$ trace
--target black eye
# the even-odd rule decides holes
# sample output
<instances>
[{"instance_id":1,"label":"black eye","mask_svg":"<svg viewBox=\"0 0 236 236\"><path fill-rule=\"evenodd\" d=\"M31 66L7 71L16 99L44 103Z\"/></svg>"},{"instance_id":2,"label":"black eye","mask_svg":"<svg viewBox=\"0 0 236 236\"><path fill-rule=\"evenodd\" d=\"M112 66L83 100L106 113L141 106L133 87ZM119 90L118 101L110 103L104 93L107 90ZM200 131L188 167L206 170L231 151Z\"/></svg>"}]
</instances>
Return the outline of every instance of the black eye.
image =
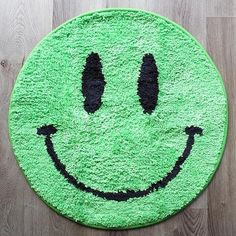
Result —
<instances>
[{"instance_id":1,"label":"black eye","mask_svg":"<svg viewBox=\"0 0 236 236\"><path fill-rule=\"evenodd\" d=\"M84 109L89 113L93 113L97 110L99 109L102 104L102 100L101 100L104 90L105 84L106 84L103 73L102 72L102 66L100 58L98 54L93 52L87 57L86 62L82 75L82 93L85 99L84 102Z\"/></svg>"},{"instance_id":2,"label":"black eye","mask_svg":"<svg viewBox=\"0 0 236 236\"><path fill-rule=\"evenodd\" d=\"M144 54L143 59L140 71L140 75L138 79L138 94L140 98L139 100L142 107L145 113L151 114L154 110L157 104L159 90L158 81L158 71L155 60L152 54Z\"/></svg>"}]
</instances>

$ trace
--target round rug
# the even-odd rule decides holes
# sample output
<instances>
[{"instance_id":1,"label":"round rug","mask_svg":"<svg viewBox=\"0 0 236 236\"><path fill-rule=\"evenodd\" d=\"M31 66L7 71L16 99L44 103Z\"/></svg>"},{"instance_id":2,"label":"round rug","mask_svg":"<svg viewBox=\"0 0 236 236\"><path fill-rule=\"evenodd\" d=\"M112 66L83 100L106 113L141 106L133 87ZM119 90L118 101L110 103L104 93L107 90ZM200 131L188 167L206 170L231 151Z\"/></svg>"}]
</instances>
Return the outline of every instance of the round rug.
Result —
<instances>
[{"instance_id":1,"label":"round rug","mask_svg":"<svg viewBox=\"0 0 236 236\"><path fill-rule=\"evenodd\" d=\"M124 229L144 226L159 222L176 213L188 204L207 186L218 166L224 149L227 130L227 100L223 83L218 71L205 51L195 39L181 27L163 17L154 14L135 10L111 9L84 14L62 25L51 33L33 50L18 77L11 100L9 122L11 142L19 164L31 186L44 201L57 212L75 221L92 227Z\"/></svg>"}]
</instances>

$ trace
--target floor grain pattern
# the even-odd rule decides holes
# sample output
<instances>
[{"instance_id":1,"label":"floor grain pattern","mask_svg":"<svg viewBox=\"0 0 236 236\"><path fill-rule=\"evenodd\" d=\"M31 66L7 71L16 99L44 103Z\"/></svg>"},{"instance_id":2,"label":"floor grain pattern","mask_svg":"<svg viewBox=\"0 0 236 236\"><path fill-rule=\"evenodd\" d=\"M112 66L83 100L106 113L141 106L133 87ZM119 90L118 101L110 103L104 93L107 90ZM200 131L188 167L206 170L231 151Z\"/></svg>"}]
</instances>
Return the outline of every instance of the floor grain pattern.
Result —
<instances>
[{"instance_id":1,"label":"floor grain pattern","mask_svg":"<svg viewBox=\"0 0 236 236\"><path fill-rule=\"evenodd\" d=\"M99 0L14 0L10 1L0 0L0 235L23 236L53 235L62 236L66 235L71 236L78 235L87 236L141 236L145 235L176 236L189 236L193 235L200 236L232 236L236 235L236 184L236 164L235 153L236 127L234 123L236 116L236 98L234 94L236 90L236 68L233 64L236 60L236 12L236 0L200 0L196 1L192 0ZM171 19L183 26L197 38L208 51L217 65L224 79L228 93L230 113L229 118L229 129L227 147L220 167L209 187L202 193L200 197L183 211L160 224L140 229L121 231L109 231L92 229L72 222L58 215L44 204L29 187L21 173L15 160L9 141L7 123L9 100L16 77L28 55L37 42L53 29L67 20L87 11L111 7L129 7L142 9L158 13Z\"/></svg>"}]
</instances>

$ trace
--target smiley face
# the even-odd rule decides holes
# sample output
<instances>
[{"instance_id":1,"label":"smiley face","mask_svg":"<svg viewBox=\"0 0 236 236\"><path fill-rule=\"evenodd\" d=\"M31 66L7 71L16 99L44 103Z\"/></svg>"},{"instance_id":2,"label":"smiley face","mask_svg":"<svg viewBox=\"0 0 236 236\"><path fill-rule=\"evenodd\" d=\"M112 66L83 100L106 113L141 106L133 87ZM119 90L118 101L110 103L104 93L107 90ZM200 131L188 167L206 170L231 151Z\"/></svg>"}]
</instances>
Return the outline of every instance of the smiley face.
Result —
<instances>
[{"instance_id":1,"label":"smiley face","mask_svg":"<svg viewBox=\"0 0 236 236\"><path fill-rule=\"evenodd\" d=\"M126 201L130 198L142 197L147 195L160 188L164 188L168 183L177 176L181 169L181 167L190 154L194 142L194 138L196 134L202 135L202 128L193 126L187 127L184 130L187 136L186 146L183 151L181 156L176 160L175 164L167 174L161 179L149 185L146 189L140 190L135 190L129 189L124 191L106 192L88 186L69 173L64 163L62 163L56 152L51 137L57 132L57 128L53 125L45 125L37 129L37 135L45 135L45 143L46 149L53 162L55 167L66 180L80 190L90 193L96 196L104 198L108 200L122 201ZM91 53L86 60L85 67L82 74L82 93L84 97L84 110L89 114L93 113L101 107L102 103L102 96L104 91L104 87L106 83L102 71L102 67L98 53ZM143 109L143 113L151 115L157 104L159 90L158 87L158 70L154 58L152 54L144 54L143 60L137 85L138 85L137 93L139 97L140 104ZM152 142L151 138L148 142L148 150ZM135 119L134 115L133 119Z\"/></svg>"},{"instance_id":2,"label":"smiley face","mask_svg":"<svg viewBox=\"0 0 236 236\"><path fill-rule=\"evenodd\" d=\"M154 14L131 10L106 10L80 16L56 29L36 47L22 69L13 92L10 109L10 134L13 147L19 163L31 185L43 200L58 212L78 222L95 227L110 228L129 228L138 227L158 222L175 213L192 201L207 185L219 164L225 143L227 126L227 101L223 84L218 71L202 47L184 30L168 20Z\"/></svg>"}]
</instances>

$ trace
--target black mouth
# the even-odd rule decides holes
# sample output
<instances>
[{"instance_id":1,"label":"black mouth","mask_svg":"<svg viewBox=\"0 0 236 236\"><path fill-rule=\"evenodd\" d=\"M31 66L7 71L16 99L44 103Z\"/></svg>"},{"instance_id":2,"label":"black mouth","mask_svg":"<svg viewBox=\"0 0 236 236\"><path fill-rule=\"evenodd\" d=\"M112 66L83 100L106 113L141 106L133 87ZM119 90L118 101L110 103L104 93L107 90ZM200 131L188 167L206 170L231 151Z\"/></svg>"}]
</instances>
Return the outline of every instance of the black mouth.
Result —
<instances>
[{"instance_id":1,"label":"black mouth","mask_svg":"<svg viewBox=\"0 0 236 236\"><path fill-rule=\"evenodd\" d=\"M194 143L194 137L196 134L201 135L203 131L202 128L193 126L187 127L185 128L185 132L188 137L186 142L186 146L181 156L179 157L171 171L167 173L165 177L158 181L152 184L147 188L143 190L138 190L136 191L132 190L128 190L125 192L104 192L87 186L82 182L78 181L74 176L67 172L66 167L60 160L56 152L55 152L53 143L51 139L51 135L56 133L57 129L52 125L45 125L37 129L37 135L45 135L45 143L47 151L53 162L55 167L66 180L77 188L83 191L108 200L122 201L126 201L131 198L138 198L146 196L151 193L158 190L158 189L163 188L172 180L177 176L181 169L182 164L183 164L190 154Z\"/></svg>"}]
</instances>

